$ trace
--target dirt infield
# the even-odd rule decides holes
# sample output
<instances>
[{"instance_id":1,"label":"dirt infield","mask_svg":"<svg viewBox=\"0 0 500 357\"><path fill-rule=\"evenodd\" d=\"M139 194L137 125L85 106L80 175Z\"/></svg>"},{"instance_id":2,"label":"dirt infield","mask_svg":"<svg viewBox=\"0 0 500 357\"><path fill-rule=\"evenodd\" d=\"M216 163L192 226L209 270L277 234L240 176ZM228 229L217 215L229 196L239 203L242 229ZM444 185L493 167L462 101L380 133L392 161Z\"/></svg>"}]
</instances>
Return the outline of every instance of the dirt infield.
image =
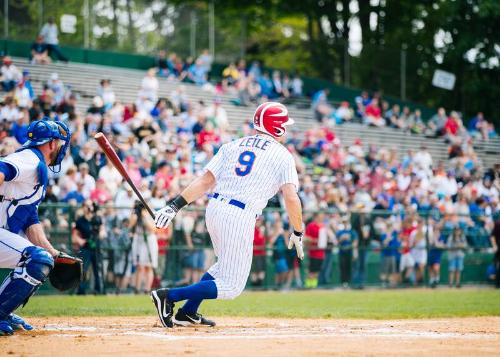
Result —
<instances>
[{"instance_id":1,"label":"dirt infield","mask_svg":"<svg viewBox=\"0 0 500 357\"><path fill-rule=\"evenodd\" d=\"M411 320L336 320L245 318L217 318L218 327L212 328L186 328L162 329L154 316L140 317L72 317L33 318L29 321L38 327L36 331L19 333L11 337L0 338L0 355L5 356L120 356L170 356L176 354L212 356L274 356L375 355L419 356L423 355L444 356L466 355L470 356L497 355L500 350L500 317L491 317Z\"/></svg>"}]
</instances>

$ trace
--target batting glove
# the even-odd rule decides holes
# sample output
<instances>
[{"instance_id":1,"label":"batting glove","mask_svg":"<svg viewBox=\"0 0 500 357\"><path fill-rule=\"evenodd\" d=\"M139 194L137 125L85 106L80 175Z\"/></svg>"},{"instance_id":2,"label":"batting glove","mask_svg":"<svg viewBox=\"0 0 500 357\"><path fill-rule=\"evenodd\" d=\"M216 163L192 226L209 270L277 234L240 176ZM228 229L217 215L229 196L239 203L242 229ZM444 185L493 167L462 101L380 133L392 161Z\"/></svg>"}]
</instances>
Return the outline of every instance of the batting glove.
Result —
<instances>
[{"instance_id":1,"label":"batting glove","mask_svg":"<svg viewBox=\"0 0 500 357\"><path fill-rule=\"evenodd\" d=\"M167 227L176 215L178 211L175 206L170 205L168 205L163 208L159 210L155 213L155 222L156 228L161 229L163 229Z\"/></svg>"},{"instance_id":2,"label":"batting glove","mask_svg":"<svg viewBox=\"0 0 500 357\"><path fill-rule=\"evenodd\" d=\"M289 238L288 249L292 249L295 244L297 255L299 259L303 260L304 256L303 246L302 239L303 233L301 232L293 231L293 232Z\"/></svg>"}]
</instances>

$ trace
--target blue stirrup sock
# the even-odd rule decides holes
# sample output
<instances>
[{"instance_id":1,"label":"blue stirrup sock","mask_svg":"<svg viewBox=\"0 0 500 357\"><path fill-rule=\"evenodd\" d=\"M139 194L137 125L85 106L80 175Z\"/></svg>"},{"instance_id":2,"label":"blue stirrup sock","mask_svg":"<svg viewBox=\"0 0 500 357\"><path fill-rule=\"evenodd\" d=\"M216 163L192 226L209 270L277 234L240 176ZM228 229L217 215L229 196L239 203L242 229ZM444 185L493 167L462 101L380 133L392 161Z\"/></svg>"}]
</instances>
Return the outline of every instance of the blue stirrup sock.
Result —
<instances>
[{"instance_id":1,"label":"blue stirrup sock","mask_svg":"<svg viewBox=\"0 0 500 357\"><path fill-rule=\"evenodd\" d=\"M183 307L181 308L184 312L190 314L196 314L203 300L201 299L190 299L185 302L185 303ZM214 276L213 278L207 271L201 278L200 281L207 281L214 280Z\"/></svg>"},{"instance_id":2,"label":"blue stirrup sock","mask_svg":"<svg viewBox=\"0 0 500 357\"><path fill-rule=\"evenodd\" d=\"M181 309L186 313L196 313L200 305L204 299L215 299L217 296L217 290L213 277L207 272L202 277L199 283L194 284L187 287L180 288L176 288L169 290L169 300L174 301L180 301L186 299L188 299Z\"/></svg>"}]
</instances>

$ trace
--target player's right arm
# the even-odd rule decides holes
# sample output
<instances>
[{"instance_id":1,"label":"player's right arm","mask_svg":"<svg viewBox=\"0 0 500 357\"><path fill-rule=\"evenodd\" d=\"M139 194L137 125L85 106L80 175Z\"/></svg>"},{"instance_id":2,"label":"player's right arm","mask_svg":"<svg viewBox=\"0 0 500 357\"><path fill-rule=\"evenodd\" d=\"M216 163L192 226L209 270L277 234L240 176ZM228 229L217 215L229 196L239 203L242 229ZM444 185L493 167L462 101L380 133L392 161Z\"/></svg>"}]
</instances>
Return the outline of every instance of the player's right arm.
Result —
<instances>
[{"instance_id":1,"label":"player's right arm","mask_svg":"<svg viewBox=\"0 0 500 357\"><path fill-rule=\"evenodd\" d=\"M217 178L222 172L224 169L224 156L225 146L223 145L218 152L205 167L204 174L193 181L186 189L164 208L156 212L155 217L155 224L157 228L162 229L166 228L173 219L179 210L190 203L194 201L210 190L215 186Z\"/></svg>"},{"instance_id":2,"label":"player's right arm","mask_svg":"<svg viewBox=\"0 0 500 357\"><path fill-rule=\"evenodd\" d=\"M215 186L216 181L215 177L211 171L207 170L203 175L195 179L186 189L164 208L156 212L155 217L155 226L160 229L166 228L173 219L179 210L200 197Z\"/></svg>"},{"instance_id":3,"label":"player's right arm","mask_svg":"<svg viewBox=\"0 0 500 357\"><path fill-rule=\"evenodd\" d=\"M194 201L199 198L205 193L210 190L215 186L216 180L214 175L211 171L207 170L203 175L197 178L183 191L182 190L181 196L185 199L188 204Z\"/></svg>"}]
</instances>

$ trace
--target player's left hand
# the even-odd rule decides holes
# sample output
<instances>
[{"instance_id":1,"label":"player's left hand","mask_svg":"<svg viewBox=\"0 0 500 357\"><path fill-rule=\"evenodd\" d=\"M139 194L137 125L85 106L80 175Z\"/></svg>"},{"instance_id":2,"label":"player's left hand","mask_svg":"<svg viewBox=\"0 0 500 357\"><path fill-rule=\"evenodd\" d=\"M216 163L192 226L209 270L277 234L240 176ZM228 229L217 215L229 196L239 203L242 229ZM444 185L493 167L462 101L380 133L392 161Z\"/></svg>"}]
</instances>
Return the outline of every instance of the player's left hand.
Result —
<instances>
[{"instance_id":1,"label":"player's left hand","mask_svg":"<svg viewBox=\"0 0 500 357\"><path fill-rule=\"evenodd\" d=\"M300 235L295 234L295 232L292 232L289 239L288 245L288 249L292 249L294 245L296 249L298 258L302 260L303 260L304 256L303 246L302 239L302 234Z\"/></svg>"},{"instance_id":2,"label":"player's left hand","mask_svg":"<svg viewBox=\"0 0 500 357\"><path fill-rule=\"evenodd\" d=\"M170 223L176 215L177 214L177 210L172 205L168 205L163 208L159 210L155 213L155 222L156 228L161 229L167 228Z\"/></svg>"}]
</instances>

